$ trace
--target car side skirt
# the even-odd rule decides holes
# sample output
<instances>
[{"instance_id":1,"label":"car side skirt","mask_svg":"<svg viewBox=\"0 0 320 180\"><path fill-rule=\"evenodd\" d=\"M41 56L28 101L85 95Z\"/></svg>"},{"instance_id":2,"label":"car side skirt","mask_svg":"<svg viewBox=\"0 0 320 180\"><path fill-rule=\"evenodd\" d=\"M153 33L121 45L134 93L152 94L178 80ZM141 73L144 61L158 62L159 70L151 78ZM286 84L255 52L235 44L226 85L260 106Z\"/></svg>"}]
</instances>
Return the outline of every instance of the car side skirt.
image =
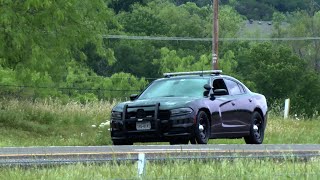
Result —
<instances>
[{"instance_id":1,"label":"car side skirt","mask_svg":"<svg viewBox=\"0 0 320 180\"><path fill-rule=\"evenodd\" d=\"M223 138L231 139L238 138L242 138L249 135L251 133L248 131L242 131L240 132L230 132L216 133L212 133L210 138L212 139Z\"/></svg>"}]
</instances>

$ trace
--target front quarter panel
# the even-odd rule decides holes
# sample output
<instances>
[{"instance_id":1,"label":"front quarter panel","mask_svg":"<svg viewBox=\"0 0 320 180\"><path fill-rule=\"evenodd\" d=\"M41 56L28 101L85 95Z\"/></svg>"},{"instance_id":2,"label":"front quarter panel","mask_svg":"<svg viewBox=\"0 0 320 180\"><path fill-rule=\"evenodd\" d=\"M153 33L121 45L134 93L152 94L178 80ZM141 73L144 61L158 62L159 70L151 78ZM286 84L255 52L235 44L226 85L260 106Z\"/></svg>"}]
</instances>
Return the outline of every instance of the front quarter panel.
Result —
<instances>
[{"instance_id":1,"label":"front quarter panel","mask_svg":"<svg viewBox=\"0 0 320 180\"><path fill-rule=\"evenodd\" d=\"M267 102L265 96L261 94L255 93L253 93L254 101L254 107L253 112L255 108L256 109L260 109L262 112L264 117L267 116L268 108Z\"/></svg>"},{"instance_id":2,"label":"front quarter panel","mask_svg":"<svg viewBox=\"0 0 320 180\"><path fill-rule=\"evenodd\" d=\"M198 114L200 110L203 110L207 112L210 116L210 120L211 132L217 132L221 130L221 123L222 125L221 119L221 115L219 106L223 101L218 98L212 100L209 98L203 98L192 102L190 105L191 108L194 109L196 115Z\"/></svg>"}]
</instances>

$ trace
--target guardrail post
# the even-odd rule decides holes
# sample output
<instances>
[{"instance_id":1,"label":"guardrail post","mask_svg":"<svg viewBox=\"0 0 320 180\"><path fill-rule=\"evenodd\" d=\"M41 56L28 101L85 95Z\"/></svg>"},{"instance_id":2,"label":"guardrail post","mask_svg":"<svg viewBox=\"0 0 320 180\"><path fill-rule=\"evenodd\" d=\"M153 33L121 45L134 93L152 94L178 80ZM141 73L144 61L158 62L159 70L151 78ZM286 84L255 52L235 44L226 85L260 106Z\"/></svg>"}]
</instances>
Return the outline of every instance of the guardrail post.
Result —
<instances>
[{"instance_id":1,"label":"guardrail post","mask_svg":"<svg viewBox=\"0 0 320 180\"><path fill-rule=\"evenodd\" d=\"M290 103L290 99L286 99L285 101L284 114L284 119L287 119L289 115Z\"/></svg>"},{"instance_id":2,"label":"guardrail post","mask_svg":"<svg viewBox=\"0 0 320 180\"><path fill-rule=\"evenodd\" d=\"M139 153L138 156L138 174L139 178L143 176L145 173L146 158L144 153Z\"/></svg>"}]
</instances>

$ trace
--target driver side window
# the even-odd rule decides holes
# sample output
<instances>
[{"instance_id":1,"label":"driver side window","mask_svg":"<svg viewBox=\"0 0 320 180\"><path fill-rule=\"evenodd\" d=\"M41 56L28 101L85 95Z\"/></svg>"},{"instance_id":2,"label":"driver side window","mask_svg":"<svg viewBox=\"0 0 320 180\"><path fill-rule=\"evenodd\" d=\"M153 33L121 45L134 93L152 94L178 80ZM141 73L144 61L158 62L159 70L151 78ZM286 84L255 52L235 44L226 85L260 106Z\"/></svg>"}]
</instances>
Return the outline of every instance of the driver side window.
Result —
<instances>
[{"instance_id":1,"label":"driver side window","mask_svg":"<svg viewBox=\"0 0 320 180\"><path fill-rule=\"evenodd\" d=\"M215 79L213 82L212 87L213 85L213 90L222 89L224 89L227 93L228 91L227 87L223 79Z\"/></svg>"}]
</instances>

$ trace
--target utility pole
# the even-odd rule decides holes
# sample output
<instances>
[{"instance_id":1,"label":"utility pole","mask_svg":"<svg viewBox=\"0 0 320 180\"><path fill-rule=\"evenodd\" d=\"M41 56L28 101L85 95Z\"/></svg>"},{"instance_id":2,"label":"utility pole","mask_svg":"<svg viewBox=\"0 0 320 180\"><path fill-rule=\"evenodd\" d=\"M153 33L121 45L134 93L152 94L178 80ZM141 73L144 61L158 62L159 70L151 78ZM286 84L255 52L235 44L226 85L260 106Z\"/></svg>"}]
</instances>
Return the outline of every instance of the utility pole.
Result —
<instances>
[{"instance_id":1,"label":"utility pole","mask_svg":"<svg viewBox=\"0 0 320 180\"><path fill-rule=\"evenodd\" d=\"M218 18L219 10L219 0L213 0L213 22L212 41L212 66L213 70L218 70L218 51L219 31L219 16Z\"/></svg>"}]
</instances>

